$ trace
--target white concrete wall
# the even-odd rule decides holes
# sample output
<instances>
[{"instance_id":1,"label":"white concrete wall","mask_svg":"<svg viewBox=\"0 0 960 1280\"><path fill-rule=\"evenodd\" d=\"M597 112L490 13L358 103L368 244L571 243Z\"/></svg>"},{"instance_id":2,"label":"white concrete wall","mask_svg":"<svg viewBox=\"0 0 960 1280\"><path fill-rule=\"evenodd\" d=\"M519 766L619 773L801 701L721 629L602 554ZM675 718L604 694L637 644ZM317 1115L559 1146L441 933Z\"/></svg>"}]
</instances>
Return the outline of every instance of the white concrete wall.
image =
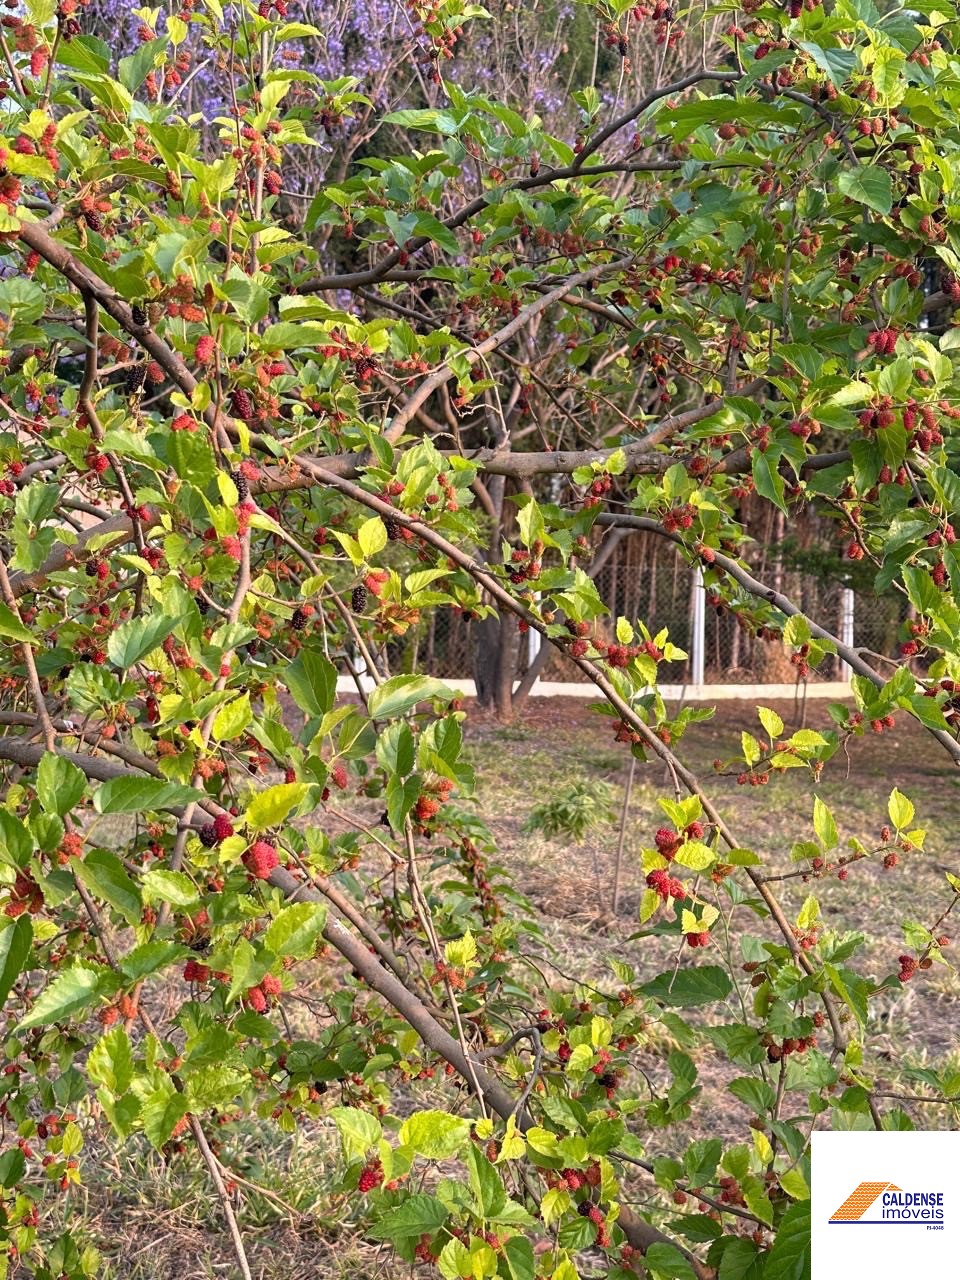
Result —
<instances>
[{"instance_id":1,"label":"white concrete wall","mask_svg":"<svg viewBox=\"0 0 960 1280\"><path fill-rule=\"evenodd\" d=\"M658 688L666 701L703 702L741 700L761 704L767 701L794 699L798 694L803 695L794 683L775 684L714 684L692 685L663 684ZM531 697L567 697L598 698L603 696L591 682L563 682L537 681L531 692ZM806 698L825 698L841 700L850 696L849 685L845 682L811 682L806 685L805 694ZM469 697L475 697L476 692L474 680L444 679L443 683ZM356 692L356 684L348 677L338 677L337 692ZM374 687L373 681L366 677L362 677L363 688L368 691Z\"/></svg>"}]
</instances>

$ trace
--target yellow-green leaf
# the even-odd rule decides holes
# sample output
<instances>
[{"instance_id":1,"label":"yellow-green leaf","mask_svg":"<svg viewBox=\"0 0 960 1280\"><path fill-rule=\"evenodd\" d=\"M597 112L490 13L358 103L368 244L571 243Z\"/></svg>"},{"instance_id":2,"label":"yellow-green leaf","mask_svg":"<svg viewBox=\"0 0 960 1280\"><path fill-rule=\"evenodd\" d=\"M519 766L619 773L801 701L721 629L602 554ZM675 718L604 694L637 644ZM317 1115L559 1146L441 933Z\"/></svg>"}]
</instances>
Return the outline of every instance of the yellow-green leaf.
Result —
<instances>
[{"instance_id":1,"label":"yellow-green leaf","mask_svg":"<svg viewBox=\"0 0 960 1280\"><path fill-rule=\"evenodd\" d=\"M307 783L284 783L268 788L253 799L245 810L244 821L254 831L260 831L280 825L295 807L301 803L310 788Z\"/></svg>"}]
</instances>

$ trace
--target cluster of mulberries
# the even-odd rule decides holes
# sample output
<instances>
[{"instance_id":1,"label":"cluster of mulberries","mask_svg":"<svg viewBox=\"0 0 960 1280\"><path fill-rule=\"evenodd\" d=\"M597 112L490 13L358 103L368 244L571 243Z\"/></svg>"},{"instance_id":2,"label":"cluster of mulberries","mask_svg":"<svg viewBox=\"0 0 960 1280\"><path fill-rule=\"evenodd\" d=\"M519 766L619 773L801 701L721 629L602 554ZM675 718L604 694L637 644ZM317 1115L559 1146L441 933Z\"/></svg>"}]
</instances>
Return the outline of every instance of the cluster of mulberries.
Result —
<instances>
[{"instance_id":1,"label":"cluster of mulberries","mask_svg":"<svg viewBox=\"0 0 960 1280\"><path fill-rule=\"evenodd\" d=\"M198 832L199 839L204 846L208 848L214 847L234 834L234 827L227 814L218 814L212 823L205 824Z\"/></svg>"}]
</instances>

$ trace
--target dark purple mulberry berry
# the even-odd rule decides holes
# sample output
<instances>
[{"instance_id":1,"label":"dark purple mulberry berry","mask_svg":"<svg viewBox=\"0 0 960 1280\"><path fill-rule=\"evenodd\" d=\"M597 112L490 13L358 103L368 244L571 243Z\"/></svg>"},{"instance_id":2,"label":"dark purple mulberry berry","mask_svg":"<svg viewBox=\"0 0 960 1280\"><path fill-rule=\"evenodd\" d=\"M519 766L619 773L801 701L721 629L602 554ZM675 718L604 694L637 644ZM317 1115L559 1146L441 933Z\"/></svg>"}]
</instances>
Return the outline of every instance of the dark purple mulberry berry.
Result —
<instances>
[{"instance_id":1,"label":"dark purple mulberry berry","mask_svg":"<svg viewBox=\"0 0 960 1280\"><path fill-rule=\"evenodd\" d=\"M231 410L234 416L244 421L250 421L254 415L253 401L248 391L243 388L235 388L231 394Z\"/></svg>"},{"instance_id":2,"label":"dark purple mulberry berry","mask_svg":"<svg viewBox=\"0 0 960 1280\"><path fill-rule=\"evenodd\" d=\"M237 490L239 502L244 502L249 496L249 485L246 478L239 469L231 471L231 477Z\"/></svg>"},{"instance_id":3,"label":"dark purple mulberry berry","mask_svg":"<svg viewBox=\"0 0 960 1280\"><path fill-rule=\"evenodd\" d=\"M356 614L362 614L366 607L368 597L368 593L366 587L362 585L358 585L353 590L351 596L351 605L352 611Z\"/></svg>"},{"instance_id":4,"label":"dark purple mulberry berry","mask_svg":"<svg viewBox=\"0 0 960 1280\"><path fill-rule=\"evenodd\" d=\"M212 823L208 823L201 828L198 833L200 841L206 848L213 848L219 843L216 830Z\"/></svg>"},{"instance_id":5,"label":"dark purple mulberry berry","mask_svg":"<svg viewBox=\"0 0 960 1280\"><path fill-rule=\"evenodd\" d=\"M138 394L142 389L145 383L147 375L147 363L137 363L127 368L124 372L124 383L127 394L131 396Z\"/></svg>"},{"instance_id":6,"label":"dark purple mulberry berry","mask_svg":"<svg viewBox=\"0 0 960 1280\"><path fill-rule=\"evenodd\" d=\"M309 619L303 609L297 608L291 617L290 622L291 627L296 631L302 631L306 626Z\"/></svg>"}]
</instances>

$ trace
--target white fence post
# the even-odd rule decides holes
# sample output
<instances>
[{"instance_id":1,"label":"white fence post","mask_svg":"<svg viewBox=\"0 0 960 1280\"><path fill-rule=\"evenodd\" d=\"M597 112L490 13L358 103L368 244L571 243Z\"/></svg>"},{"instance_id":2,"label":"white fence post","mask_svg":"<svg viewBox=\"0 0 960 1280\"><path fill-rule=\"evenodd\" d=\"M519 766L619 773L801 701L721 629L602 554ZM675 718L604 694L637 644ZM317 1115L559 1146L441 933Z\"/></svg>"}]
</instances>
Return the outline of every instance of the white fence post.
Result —
<instances>
[{"instance_id":1,"label":"white fence post","mask_svg":"<svg viewBox=\"0 0 960 1280\"><path fill-rule=\"evenodd\" d=\"M853 590L845 587L842 591L841 604L841 617L840 638L843 644L850 648L854 646L855 595ZM843 678L848 680L852 674L851 668L845 663L841 663L841 674Z\"/></svg>"},{"instance_id":2,"label":"white fence post","mask_svg":"<svg viewBox=\"0 0 960 1280\"><path fill-rule=\"evenodd\" d=\"M536 658L541 648L542 642L541 632L534 627L530 627L528 633L528 666L532 665ZM540 599L538 594L537 599Z\"/></svg>"},{"instance_id":3,"label":"white fence post","mask_svg":"<svg viewBox=\"0 0 960 1280\"><path fill-rule=\"evenodd\" d=\"M705 672L705 594L702 567L698 565L696 570L693 597L691 651L691 683L698 688L704 684Z\"/></svg>"}]
</instances>

